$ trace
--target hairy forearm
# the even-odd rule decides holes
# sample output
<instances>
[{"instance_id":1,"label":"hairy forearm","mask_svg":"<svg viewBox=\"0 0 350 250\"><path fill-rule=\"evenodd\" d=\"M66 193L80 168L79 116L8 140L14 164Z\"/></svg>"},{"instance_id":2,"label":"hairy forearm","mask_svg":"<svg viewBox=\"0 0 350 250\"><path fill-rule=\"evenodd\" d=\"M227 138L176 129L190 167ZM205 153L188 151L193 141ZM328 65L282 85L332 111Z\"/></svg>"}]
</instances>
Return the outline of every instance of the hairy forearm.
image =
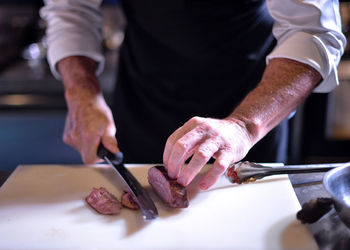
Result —
<instances>
[{"instance_id":1,"label":"hairy forearm","mask_svg":"<svg viewBox=\"0 0 350 250\"><path fill-rule=\"evenodd\" d=\"M307 65L289 59L281 58L271 60L265 71L261 81L257 87L249 93L228 118L234 120L246 128L252 144L254 144L289 115L296 107L302 103L322 79L321 75L314 69Z\"/></svg>"},{"instance_id":2,"label":"hairy forearm","mask_svg":"<svg viewBox=\"0 0 350 250\"><path fill-rule=\"evenodd\" d=\"M58 69L61 75L67 101L76 97L82 98L82 96L91 97L101 94L101 90L96 76L95 75L96 66L97 66L96 62L89 58L80 56L73 56L62 59L58 64Z\"/></svg>"},{"instance_id":3,"label":"hairy forearm","mask_svg":"<svg viewBox=\"0 0 350 250\"><path fill-rule=\"evenodd\" d=\"M115 136L116 130L112 113L105 101L99 85L97 77L95 75L96 63L92 60L86 57L73 56L61 60L58 64L58 69L62 77L65 92L65 96L68 110L64 130L63 139L65 143L75 148L81 155L84 163L90 164L99 162L101 161L96 154L98 146L101 142L108 150L115 153L119 151Z\"/></svg>"}]
</instances>

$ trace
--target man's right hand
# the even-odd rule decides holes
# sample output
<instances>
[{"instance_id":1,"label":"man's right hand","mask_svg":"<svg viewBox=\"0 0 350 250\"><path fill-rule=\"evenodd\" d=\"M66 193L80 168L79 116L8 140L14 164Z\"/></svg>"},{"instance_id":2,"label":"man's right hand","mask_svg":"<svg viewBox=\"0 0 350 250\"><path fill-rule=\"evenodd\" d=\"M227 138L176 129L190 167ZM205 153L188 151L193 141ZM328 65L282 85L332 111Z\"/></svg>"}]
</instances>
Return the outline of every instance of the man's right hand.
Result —
<instances>
[{"instance_id":1,"label":"man's right hand","mask_svg":"<svg viewBox=\"0 0 350 250\"><path fill-rule=\"evenodd\" d=\"M75 148L81 154L83 162L87 164L97 163L103 161L97 157L97 149L100 142L109 150L115 154L119 151L115 137L116 129L111 111L104 99L95 74L96 63L91 59L84 57L69 57L61 60L58 64L58 68L63 80L65 91L65 96L68 109L63 138L65 143Z\"/></svg>"}]
</instances>

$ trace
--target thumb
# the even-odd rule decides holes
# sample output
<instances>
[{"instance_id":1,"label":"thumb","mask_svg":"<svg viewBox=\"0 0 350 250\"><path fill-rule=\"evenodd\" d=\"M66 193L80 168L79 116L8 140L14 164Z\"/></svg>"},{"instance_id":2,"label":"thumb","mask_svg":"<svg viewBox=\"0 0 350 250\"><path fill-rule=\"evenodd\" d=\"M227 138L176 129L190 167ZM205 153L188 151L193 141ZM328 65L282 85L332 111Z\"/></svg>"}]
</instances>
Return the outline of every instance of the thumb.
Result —
<instances>
[{"instance_id":1,"label":"thumb","mask_svg":"<svg viewBox=\"0 0 350 250\"><path fill-rule=\"evenodd\" d=\"M115 135L115 131L116 131L114 127L106 129L106 130L104 134L101 139L101 141L105 148L112 152L113 153L117 153L120 151L118 147L117 141Z\"/></svg>"}]
</instances>

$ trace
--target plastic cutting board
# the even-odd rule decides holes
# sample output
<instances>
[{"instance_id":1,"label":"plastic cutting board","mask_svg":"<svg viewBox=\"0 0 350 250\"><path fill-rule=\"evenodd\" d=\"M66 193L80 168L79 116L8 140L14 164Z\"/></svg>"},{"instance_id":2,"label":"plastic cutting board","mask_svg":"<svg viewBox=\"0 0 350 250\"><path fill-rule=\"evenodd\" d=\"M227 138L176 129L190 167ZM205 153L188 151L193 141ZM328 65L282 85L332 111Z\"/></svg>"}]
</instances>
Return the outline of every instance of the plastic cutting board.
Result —
<instances>
[{"instance_id":1,"label":"plastic cutting board","mask_svg":"<svg viewBox=\"0 0 350 250\"><path fill-rule=\"evenodd\" d=\"M301 208L288 178L284 175L265 178L252 184L231 184L223 176L214 187L207 191L200 191L197 186L199 178L195 179L188 189L190 205L187 209L170 209L163 205L151 189L147 181L147 171L152 165L126 165L141 183L150 191L159 211L159 218L150 222L144 222L140 212L123 209L119 216L106 216L98 214L87 205L84 199L94 187L104 187L119 198L123 190L116 181L114 169L107 165L80 166L72 165L23 165L18 167L0 189L0 249L159 249L317 249L316 243L306 227L296 220L296 212Z\"/></svg>"}]
</instances>

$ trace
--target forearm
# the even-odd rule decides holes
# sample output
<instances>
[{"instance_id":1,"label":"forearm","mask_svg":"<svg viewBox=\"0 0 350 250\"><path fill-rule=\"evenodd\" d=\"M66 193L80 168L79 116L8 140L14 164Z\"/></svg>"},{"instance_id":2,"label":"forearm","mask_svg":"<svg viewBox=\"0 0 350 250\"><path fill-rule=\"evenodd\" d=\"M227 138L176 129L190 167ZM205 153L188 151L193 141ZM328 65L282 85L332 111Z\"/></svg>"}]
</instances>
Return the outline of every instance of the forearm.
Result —
<instances>
[{"instance_id":1,"label":"forearm","mask_svg":"<svg viewBox=\"0 0 350 250\"><path fill-rule=\"evenodd\" d=\"M109 150L115 153L119 151L115 137L116 130L112 113L105 101L101 90L99 86L97 77L95 75L96 62L86 57L71 56L61 60L58 64L58 68L59 72L62 77L67 105L68 109L63 138L65 143L75 148L81 155L84 163L95 163L100 161L96 154L98 145L101 143Z\"/></svg>"},{"instance_id":2,"label":"forearm","mask_svg":"<svg viewBox=\"0 0 350 250\"><path fill-rule=\"evenodd\" d=\"M247 95L244 99L228 118L236 121L248 131L248 135L253 145L289 115L296 107L302 103L322 79L321 75L316 70L309 66L295 61L283 58L276 58L271 60L265 71L261 81L257 87Z\"/></svg>"},{"instance_id":3,"label":"forearm","mask_svg":"<svg viewBox=\"0 0 350 250\"><path fill-rule=\"evenodd\" d=\"M63 59L58 62L58 69L61 76L65 91L65 96L67 101L77 98L83 98L81 97L91 98L95 97L101 94L101 91L95 72L97 65L95 61L89 58L80 56L72 56Z\"/></svg>"}]
</instances>

